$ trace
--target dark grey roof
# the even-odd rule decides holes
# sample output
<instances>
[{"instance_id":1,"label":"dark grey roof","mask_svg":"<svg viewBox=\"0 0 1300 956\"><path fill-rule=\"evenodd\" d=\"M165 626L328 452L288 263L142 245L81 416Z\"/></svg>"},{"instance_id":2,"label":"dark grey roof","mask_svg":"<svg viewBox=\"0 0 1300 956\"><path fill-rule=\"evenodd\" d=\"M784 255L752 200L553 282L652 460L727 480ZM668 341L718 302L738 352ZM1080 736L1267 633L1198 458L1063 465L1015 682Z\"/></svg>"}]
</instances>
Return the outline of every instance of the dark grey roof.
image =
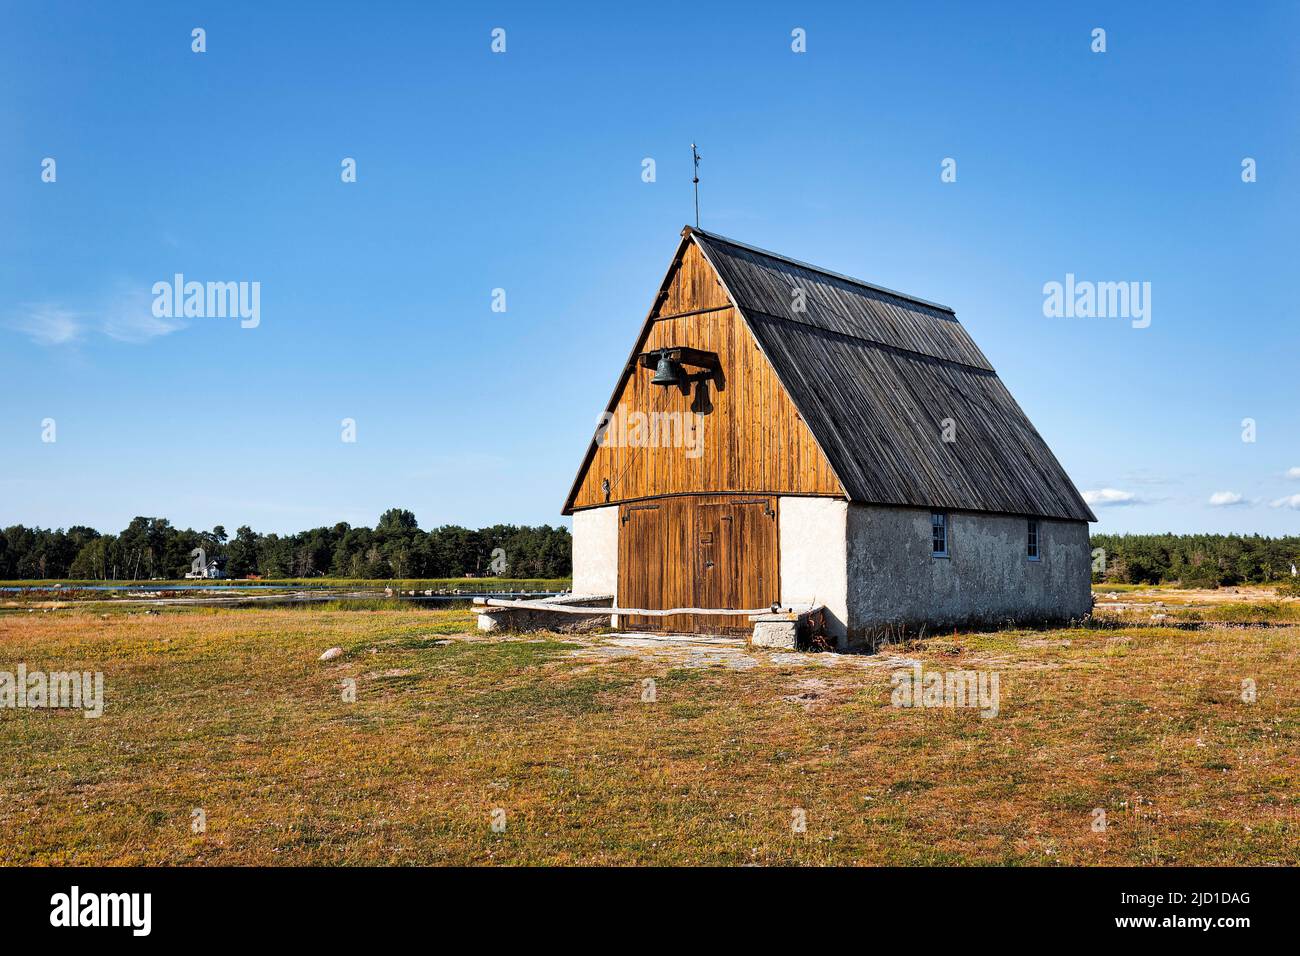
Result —
<instances>
[{"instance_id":1,"label":"dark grey roof","mask_svg":"<svg viewBox=\"0 0 1300 956\"><path fill-rule=\"evenodd\" d=\"M716 270L852 501L1085 520L1097 520L1061 466L950 309L833 273L696 229L687 231ZM955 422L956 441L942 442L944 418ZM794 289L803 289L804 311L796 311Z\"/></svg>"}]
</instances>

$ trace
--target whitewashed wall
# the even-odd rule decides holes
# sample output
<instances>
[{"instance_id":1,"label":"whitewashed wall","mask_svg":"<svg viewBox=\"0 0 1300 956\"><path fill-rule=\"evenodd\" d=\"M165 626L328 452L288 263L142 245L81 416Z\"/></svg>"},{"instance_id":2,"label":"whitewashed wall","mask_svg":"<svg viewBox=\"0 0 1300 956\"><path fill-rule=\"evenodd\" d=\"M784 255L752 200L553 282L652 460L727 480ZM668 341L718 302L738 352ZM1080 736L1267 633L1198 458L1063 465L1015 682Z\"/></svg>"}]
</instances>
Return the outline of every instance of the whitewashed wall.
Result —
<instances>
[{"instance_id":1,"label":"whitewashed wall","mask_svg":"<svg viewBox=\"0 0 1300 956\"><path fill-rule=\"evenodd\" d=\"M579 595L616 595L618 575L618 506L608 506L599 508L576 511L573 515L573 593Z\"/></svg>"},{"instance_id":2,"label":"whitewashed wall","mask_svg":"<svg viewBox=\"0 0 1300 956\"><path fill-rule=\"evenodd\" d=\"M847 502L835 499L808 497L781 497L779 501L779 556L782 605L820 604L826 607L827 633L840 645L846 638L848 617L846 552Z\"/></svg>"}]
</instances>

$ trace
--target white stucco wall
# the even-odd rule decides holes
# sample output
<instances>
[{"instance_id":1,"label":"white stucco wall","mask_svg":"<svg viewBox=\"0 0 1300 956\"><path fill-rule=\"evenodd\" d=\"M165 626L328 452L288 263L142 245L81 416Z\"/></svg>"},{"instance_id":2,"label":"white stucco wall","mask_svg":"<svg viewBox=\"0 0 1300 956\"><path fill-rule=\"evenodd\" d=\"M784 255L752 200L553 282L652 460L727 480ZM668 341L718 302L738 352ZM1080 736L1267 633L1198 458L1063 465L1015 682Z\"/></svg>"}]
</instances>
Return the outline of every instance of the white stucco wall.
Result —
<instances>
[{"instance_id":1,"label":"white stucco wall","mask_svg":"<svg viewBox=\"0 0 1300 956\"><path fill-rule=\"evenodd\" d=\"M927 509L851 505L848 516L848 632L851 646L869 639L882 627L893 626L940 628L967 625L993 625L1009 622L1062 621L1081 618L1091 611L1091 555L1087 522L1040 519L1039 523L1040 559L1032 562L1026 555L1027 518L960 512L948 513L948 558L935 558L931 552L931 512Z\"/></svg>"},{"instance_id":2,"label":"white stucco wall","mask_svg":"<svg viewBox=\"0 0 1300 956\"><path fill-rule=\"evenodd\" d=\"M780 497L779 502L779 524L780 600L783 605L804 604L820 604L826 607L827 633L840 645L846 640L848 616L846 558L847 502L837 499L805 497Z\"/></svg>"},{"instance_id":3,"label":"white stucco wall","mask_svg":"<svg viewBox=\"0 0 1300 956\"><path fill-rule=\"evenodd\" d=\"M618 575L618 506L612 506L576 511L573 515L573 593L579 595L616 595Z\"/></svg>"}]
</instances>

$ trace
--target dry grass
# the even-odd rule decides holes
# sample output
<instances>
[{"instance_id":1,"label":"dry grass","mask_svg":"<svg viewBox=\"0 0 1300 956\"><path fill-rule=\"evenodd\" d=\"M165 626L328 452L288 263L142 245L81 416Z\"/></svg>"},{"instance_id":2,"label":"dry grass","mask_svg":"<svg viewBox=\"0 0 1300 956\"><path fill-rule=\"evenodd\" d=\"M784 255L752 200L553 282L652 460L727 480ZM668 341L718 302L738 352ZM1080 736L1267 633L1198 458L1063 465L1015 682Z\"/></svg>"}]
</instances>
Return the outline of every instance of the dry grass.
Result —
<instances>
[{"instance_id":1,"label":"dry grass","mask_svg":"<svg viewBox=\"0 0 1300 956\"><path fill-rule=\"evenodd\" d=\"M1010 631L933 639L906 650L930 669L997 670L1002 711L990 720L971 711L898 709L889 706L889 670L859 658L735 651L730 662L700 667L646 654L610 655L610 638L537 635L483 640L465 636L465 611L223 610L106 616L81 610L0 616L0 669L103 670L109 704L98 721L65 712L0 710L0 862L11 864L832 864L1300 864L1300 694L1296 682L1300 629L1174 631L1169 629ZM206 811L207 833L190 832L191 809ZM807 833L790 832L794 807L807 811ZM657 703L640 701L645 676L657 681ZM341 701L343 678L357 680L357 703ZM338 661L318 662L319 652L336 644L347 651ZM490 830L492 809L506 809L505 833ZM1255 680L1257 702L1241 701L1242 679ZM1107 832L1092 832L1094 807L1107 812Z\"/></svg>"},{"instance_id":2,"label":"dry grass","mask_svg":"<svg viewBox=\"0 0 1300 956\"><path fill-rule=\"evenodd\" d=\"M1099 619L1137 624L1169 622L1239 624L1300 624L1300 599L1286 595L1277 588L1264 586L1244 586L1213 589L1190 589L1165 587L1123 591L1097 584L1094 588L1095 614Z\"/></svg>"}]
</instances>

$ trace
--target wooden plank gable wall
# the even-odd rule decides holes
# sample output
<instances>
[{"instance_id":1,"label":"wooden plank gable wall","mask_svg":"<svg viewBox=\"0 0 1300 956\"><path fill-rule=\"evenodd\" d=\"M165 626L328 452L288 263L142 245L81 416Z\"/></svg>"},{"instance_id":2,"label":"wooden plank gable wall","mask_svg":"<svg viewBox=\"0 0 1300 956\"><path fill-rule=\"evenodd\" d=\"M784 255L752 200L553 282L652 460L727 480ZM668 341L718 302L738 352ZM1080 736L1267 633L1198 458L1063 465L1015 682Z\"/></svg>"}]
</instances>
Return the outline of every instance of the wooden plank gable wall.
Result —
<instances>
[{"instance_id":1,"label":"wooden plank gable wall","mask_svg":"<svg viewBox=\"0 0 1300 956\"><path fill-rule=\"evenodd\" d=\"M694 383L687 394L678 388L651 385L652 370L635 366L620 390L615 407L624 420L631 413L680 413L682 422L691 422L694 407L703 410L702 450L693 458L680 441L676 447L622 447L615 427L607 444L597 446L580 480L572 507L580 509L665 495L737 493L795 494L841 496L845 493L828 462L742 318L733 307L716 274L694 242L688 242L637 348L638 353L669 347L687 347L718 353L722 369L721 382L709 381L703 405ZM602 493L602 480L610 482L609 498Z\"/></svg>"}]
</instances>

